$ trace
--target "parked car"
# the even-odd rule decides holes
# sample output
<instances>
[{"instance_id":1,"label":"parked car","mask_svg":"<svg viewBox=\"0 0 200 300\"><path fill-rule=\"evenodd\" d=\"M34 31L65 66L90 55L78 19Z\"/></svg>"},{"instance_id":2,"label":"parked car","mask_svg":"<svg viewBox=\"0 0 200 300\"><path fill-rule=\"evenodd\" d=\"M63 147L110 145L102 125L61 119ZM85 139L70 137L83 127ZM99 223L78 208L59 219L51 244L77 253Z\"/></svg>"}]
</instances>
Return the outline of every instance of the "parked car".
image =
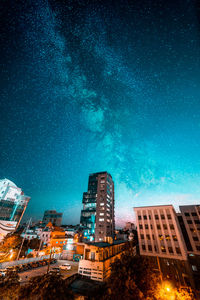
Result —
<instances>
[{"instance_id":1,"label":"parked car","mask_svg":"<svg viewBox=\"0 0 200 300\"><path fill-rule=\"evenodd\" d=\"M52 267L49 272L49 274L55 274L59 275L60 273L60 268L58 267Z\"/></svg>"},{"instance_id":2,"label":"parked car","mask_svg":"<svg viewBox=\"0 0 200 300\"><path fill-rule=\"evenodd\" d=\"M23 265L19 264L21 265L17 265L16 268L17 273L18 272L22 272L23 270Z\"/></svg>"},{"instance_id":3,"label":"parked car","mask_svg":"<svg viewBox=\"0 0 200 300\"><path fill-rule=\"evenodd\" d=\"M51 259L50 264L54 264L58 261L56 259Z\"/></svg>"},{"instance_id":4,"label":"parked car","mask_svg":"<svg viewBox=\"0 0 200 300\"><path fill-rule=\"evenodd\" d=\"M38 266L36 262L32 262L31 264L32 268L37 268Z\"/></svg>"},{"instance_id":5,"label":"parked car","mask_svg":"<svg viewBox=\"0 0 200 300\"><path fill-rule=\"evenodd\" d=\"M70 264L62 264L64 265L60 265L59 268L62 270L71 270L71 268L72 268Z\"/></svg>"},{"instance_id":6,"label":"parked car","mask_svg":"<svg viewBox=\"0 0 200 300\"><path fill-rule=\"evenodd\" d=\"M29 263L27 265L26 263L27 269L32 269L32 265L33 264Z\"/></svg>"},{"instance_id":7,"label":"parked car","mask_svg":"<svg viewBox=\"0 0 200 300\"><path fill-rule=\"evenodd\" d=\"M5 269L1 269L0 271L0 275L1 277L5 277L6 275L7 270Z\"/></svg>"}]
</instances>

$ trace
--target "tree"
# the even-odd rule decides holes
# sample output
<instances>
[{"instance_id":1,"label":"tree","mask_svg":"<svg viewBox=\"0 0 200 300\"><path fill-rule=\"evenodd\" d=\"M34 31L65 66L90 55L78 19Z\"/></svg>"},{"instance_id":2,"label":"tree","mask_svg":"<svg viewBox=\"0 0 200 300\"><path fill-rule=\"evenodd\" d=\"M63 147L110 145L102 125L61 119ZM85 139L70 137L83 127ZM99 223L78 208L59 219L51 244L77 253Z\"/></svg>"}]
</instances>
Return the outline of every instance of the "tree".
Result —
<instances>
[{"instance_id":1,"label":"tree","mask_svg":"<svg viewBox=\"0 0 200 300\"><path fill-rule=\"evenodd\" d=\"M109 281L109 293L112 299L121 299L122 295L124 295L126 299L147 299L148 297L152 297L156 286L157 286L159 279L153 270L153 268L150 260L147 258L139 256L135 256L129 252L124 253L120 259L119 259L112 265L111 270L111 275Z\"/></svg>"},{"instance_id":2,"label":"tree","mask_svg":"<svg viewBox=\"0 0 200 300\"><path fill-rule=\"evenodd\" d=\"M41 299L50 300L54 299L63 300L68 299L66 300L74 299L73 293L69 290L68 286L61 276L56 274L45 274L45 275L32 278L27 285L21 287L19 291L18 298L16 298L21 300L24 299L37 300Z\"/></svg>"}]
</instances>

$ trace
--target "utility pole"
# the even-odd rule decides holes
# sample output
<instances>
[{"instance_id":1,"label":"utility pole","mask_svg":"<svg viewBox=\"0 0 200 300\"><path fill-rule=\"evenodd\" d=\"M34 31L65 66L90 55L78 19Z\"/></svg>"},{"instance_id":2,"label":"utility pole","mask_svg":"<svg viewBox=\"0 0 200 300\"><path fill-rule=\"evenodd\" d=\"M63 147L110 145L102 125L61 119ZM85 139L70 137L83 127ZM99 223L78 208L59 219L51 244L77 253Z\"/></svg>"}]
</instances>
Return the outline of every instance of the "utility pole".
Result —
<instances>
[{"instance_id":1,"label":"utility pole","mask_svg":"<svg viewBox=\"0 0 200 300\"><path fill-rule=\"evenodd\" d=\"M162 271L161 270L159 258L160 257L156 256L157 260L158 267L160 274L161 284L163 282Z\"/></svg>"},{"instance_id":2,"label":"utility pole","mask_svg":"<svg viewBox=\"0 0 200 300\"><path fill-rule=\"evenodd\" d=\"M48 262L47 274L48 274L50 267L50 263L52 255L52 246L50 249L50 256Z\"/></svg>"},{"instance_id":3,"label":"utility pole","mask_svg":"<svg viewBox=\"0 0 200 300\"><path fill-rule=\"evenodd\" d=\"M20 247L16 260L19 260L20 255L23 245L24 241L26 237L26 233L29 227L31 222L31 217L30 219L25 230L25 233Z\"/></svg>"}]
</instances>

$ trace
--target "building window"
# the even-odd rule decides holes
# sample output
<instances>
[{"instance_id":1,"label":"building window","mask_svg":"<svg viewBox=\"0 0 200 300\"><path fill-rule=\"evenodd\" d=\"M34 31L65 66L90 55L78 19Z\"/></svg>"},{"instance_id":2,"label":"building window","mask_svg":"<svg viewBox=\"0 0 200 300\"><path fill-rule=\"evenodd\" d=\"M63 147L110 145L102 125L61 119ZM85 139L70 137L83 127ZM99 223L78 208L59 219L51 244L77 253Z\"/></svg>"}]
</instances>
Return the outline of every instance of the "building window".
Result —
<instances>
[{"instance_id":1,"label":"building window","mask_svg":"<svg viewBox=\"0 0 200 300\"><path fill-rule=\"evenodd\" d=\"M144 239L144 234L142 234L140 235L141 239Z\"/></svg>"},{"instance_id":2,"label":"building window","mask_svg":"<svg viewBox=\"0 0 200 300\"><path fill-rule=\"evenodd\" d=\"M192 220L187 220L188 225L189 224L192 224Z\"/></svg>"},{"instance_id":3,"label":"building window","mask_svg":"<svg viewBox=\"0 0 200 300\"><path fill-rule=\"evenodd\" d=\"M174 225L172 224L170 224L170 229L173 230L174 230Z\"/></svg>"},{"instance_id":4,"label":"building window","mask_svg":"<svg viewBox=\"0 0 200 300\"><path fill-rule=\"evenodd\" d=\"M142 219L140 214L139 216L138 214L138 220L141 220Z\"/></svg>"},{"instance_id":5,"label":"building window","mask_svg":"<svg viewBox=\"0 0 200 300\"><path fill-rule=\"evenodd\" d=\"M197 251L200 251L200 246L196 246Z\"/></svg>"},{"instance_id":6,"label":"building window","mask_svg":"<svg viewBox=\"0 0 200 300\"><path fill-rule=\"evenodd\" d=\"M151 225L150 223L150 228L153 229L152 223Z\"/></svg>"},{"instance_id":7,"label":"building window","mask_svg":"<svg viewBox=\"0 0 200 300\"><path fill-rule=\"evenodd\" d=\"M193 212L190 214L193 216L197 216L197 213Z\"/></svg>"},{"instance_id":8,"label":"building window","mask_svg":"<svg viewBox=\"0 0 200 300\"><path fill-rule=\"evenodd\" d=\"M145 245L142 245L142 250L144 250L145 252L146 248Z\"/></svg>"},{"instance_id":9,"label":"building window","mask_svg":"<svg viewBox=\"0 0 200 300\"><path fill-rule=\"evenodd\" d=\"M197 267L194 265L192 265L192 269L193 271L197 271Z\"/></svg>"},{"instance_id":10,"label":"building window","mask_svg":"<svg viewBox=\"0 0 200 300\"><path fill-rule=\"evenodd\" d=\"M167 230L167 226L168 225L164 224L163 225L164 230Z\"/></svg>"},{"instance_id":11,"label":"building window","mask_svg":"<svg viewBox=\"0 0 200 300\"><path fill-rule=\"evenodd\" d=\"M159 239L162 240L164 239L163 235L159 235Z\"/></svg>"},{"instance_id":12,"label":"building window","mask_svg":"<svg viewBox=\"0 0 200 300\"><path fill-rule=\"evenodd\" d=\"M100 216L104 216L104 213L100 213Z\"/></svg>"},{"instance_id":13,"label":"building window","mask_svg":"<svg viewBox=\"0 0 200 300\"><path fill-rule=\"evenodd\" d=\"M200 224L200 220L194 220L195 225L196 224Z\"/></svg>"},{"instance_id":14,"label":"building window","mask_svg":"<svg viewBox=\"0 0 200 300\"><path fill-rule=\"evenodd\" d=\"M152 246L150 245L148 245L148 250L151 251L152 251Z\"/></svg>"},{"instance_id":15,"label":"building window","mask_svg":"<svg viewBox=\"0 0 200 300\"><path fill-rule=\"evenodd\" d=\"M158 223L157 225L157 229L160 230L161 228L161 227Z\"/></svg>"},{"instance_id":16,"label":"building window","mask_svg":"<svg viewBox=\"0 0 200 300\"><path fill-rule=\"evenodd\" d=\"M154 234L152 234L152 239L155 240Z\"/></svg>"},{"instance_id":17,"label":"building window","mask_svg":"<svg viewBox=\"0 0 200 300\"><path fill-rule=\"evenodd\" d=\"M142 224L139 224L139 229L143 229L143 228Z\"/></svg>"},{"instance_id":18,"label":"building window","mask_svg":"<svg viewBox=\"0 0 200 300\"><path fill-rule=\"evenodd\" d=\"M171 215L169 214L167 214L167 218L170 220L171 219Z\"/></svg>"},{"instance_id":19,"label":"building window","mask_svg":"<svg viewBox=\"0 0 200 300\"><path fill-rule=\"evenodd\" d=\"M178 247L176 247L176 252L177 254L181 254L180 248Z\"/></svg>"},{"instance_id":20,"label":"building window","mask_svg":"<svg viewBox=\"0 0 200 300\"><path fill-rule=\"evenodd\" d=\"M148 233L146 236L147 240L150 240L150 235Z\"/></svg>"},{"instance_id":21,"label":"building window","mask_svg":"<svg viewBox=\"0 0 200 300\"><path fill-rule=\"evenodd\" d=\"M104 221L104 218L99 218L99 221L102 222Z\"/></svg>"},{"instance_id":22,"label":"building window","mask_svg":"<svg viewBox=\"0 0 200 300\"><path fill-rule=\"evenodd\" d=\"M184 212L185 216L190 216L189 213L186 212L185 214Z\"/></svg>"},{"instance_id":23,"label":"building window","mask_svg":"<svg viewBox=\"0 0 200 300\"><path fill-rule=\"evenodd\" d=\"M147 216L145 214L143 217L144 220L147 220Z\"/></svg>"},{"instance_id":24,"label":"building window","mask_svg":"<svg viewBox=\"0 0 200 300\"><path fill-rule=\"evenodd\" d=\"M100 206L104 206L104 203L100 203Z\"/></svg>"},{"instance_id":25,"label":"building window","mask_svg":"<svg viewBox=\"0 0 200 300\"><path fill-rule=\"evenodd\" d=\"M193 236L193 240L196 241L198 241L198 237L197 236Z\"/></svg>"},{"instance_id":26,"label":"building window","mask_svg":"<svg viewBox=\"0 0 200 300\"><path fill-rule=\"evenodd\" d=\"M168 240L170 240L170 236L169 235L165 235L165 239Z\"/></svg>"},{"instance_id":27,"label":"building window","mask_svg":"<svg viewBox=\"0 0 200 300\"><path fill-rule=\"evenodd\" d=\"M166 252L166 248L163 246L161 246L161 250L164 254Z\"/></svg>"},{"instance_id":28,"label":"building window","mask_svg":"<svg viewBox=\"0 0 200 300\"><path fill-rule=\"evenodd\" d=\"M145 224L145 229L148 229L148 224Z\"/></svg>"},{"instance_id":29,"label":"building window","mask_svg":"<svg viewBox=\"0 0 200 300\"><path fill-rule=\"evenodd\" d=\"M174 241L177 241L177 237L178 236L174 235L172 236Z\"/></svg>"},{"instance_id":30,"label":"building window","mask_svg":"<svg viewBox=\"0 0 200 300\"><path fill-rule=\"evenodd\" d=\"M165 217L162 213L161 218L163 221L165 218Z\"/></svg>"},{"instance_id":31,"label":"building window","mask_svg":"<svg viewBox=\"0 0 200 300\"><path fill-rule=\"evenodd\" d=\"M149 220L151 220L151 215L149 215Z\"/></svg>"},{"instance_id":32,"label":"building window","mask_svg":"<svg viewBox=\"0 0 200 300\"><path fill-rule=\"evenodd\" d=\"M159 216L157 215L155 215L155 219L158 220L159 220Z\"/></svg>"},{"instance_id":33,"label":"building window","mask_svg":"<svg viewBox=\"0 0 200 300\"><path fill-rule=\"evenodd\" d=\"M172 247L168 247L168 249L169 253L173 253L173 248Z\"/></svg>"}]
</instances>

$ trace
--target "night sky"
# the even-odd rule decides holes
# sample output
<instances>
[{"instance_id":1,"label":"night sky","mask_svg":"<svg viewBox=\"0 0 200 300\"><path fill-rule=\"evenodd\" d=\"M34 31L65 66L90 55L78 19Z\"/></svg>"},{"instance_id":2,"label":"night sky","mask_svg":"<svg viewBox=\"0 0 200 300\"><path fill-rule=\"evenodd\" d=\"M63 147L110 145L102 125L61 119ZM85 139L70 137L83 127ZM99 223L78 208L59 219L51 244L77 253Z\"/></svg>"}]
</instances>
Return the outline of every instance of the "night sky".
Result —
<instances>
[{"instance_id":1,"label":"night sky","mask_svg":"<svg viewBox=\"0 0 200 300\"><path fill-rule=\"evenodd\" d=\"M0 178L7 178L13 181L31 197L25 217L41 218L45 209L55 209L64 213L63 224L79 223L82 204L82 192L87 191L88 173L108 170L115 182L116 218L117 226L134 219L133 207L145 205L174 204L176 208L182 204L193 204L200 203L200 8L198 1L186 0L137 0L93 1L85 0L53 1L37 0L11 1L1 0L1 48L0 153Z\"/></svg>"}]
</instances>

